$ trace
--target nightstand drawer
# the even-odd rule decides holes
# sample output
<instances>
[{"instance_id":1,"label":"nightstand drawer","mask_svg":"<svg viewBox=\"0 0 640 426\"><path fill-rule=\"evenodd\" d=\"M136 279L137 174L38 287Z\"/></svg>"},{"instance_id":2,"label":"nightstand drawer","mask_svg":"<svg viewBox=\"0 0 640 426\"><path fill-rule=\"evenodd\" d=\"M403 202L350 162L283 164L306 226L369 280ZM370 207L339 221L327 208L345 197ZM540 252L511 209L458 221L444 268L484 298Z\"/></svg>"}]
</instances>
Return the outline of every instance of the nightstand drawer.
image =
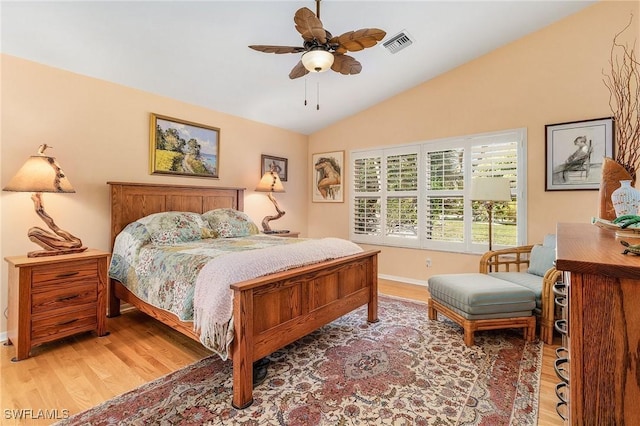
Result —
<instances>
[{"instance_id":1,"label":"nightstand drawer","mask_svg":"<svg viewBox=\"0 0 640 426\"><path fill-rule=\"evenodd\" d=\"M31 326L31 340L33 345L49 341L67 336L84 331L94 330L97 326L96 309L96 303L85 305L82 309L70 312L65 315L60 315L48 316L38 320L34 315Z\"/></svg>"},{"instance_id":2,"label":"nightstand drawer","mask_svg":"<svg viewBox=\"0 0 640 426\"><path fill-rule=\"evenodd\" d=\"M33 268L32 275L32 283L33 291L37 291L48 290L44 287L66 285L73 285L79 281L91 279L94 282L98 276L98 269L96 259L90 259L81 261L65 262L53 265L42 266Z\"/></svg>"},{"instance_id":3,"label":"nightstand drawer","mask_svg":"<svg viewBox=\"0 0 640 426\"><path fill-rule=\"evenodd\" d=\"M75 309L81 305L93 303L97 301L97 281L95 279L83 284L74 286L66 285L57 288L42 292L32 294L32 314L35 318L40 313L54 314Z\"/></svg>"}]
</instances>

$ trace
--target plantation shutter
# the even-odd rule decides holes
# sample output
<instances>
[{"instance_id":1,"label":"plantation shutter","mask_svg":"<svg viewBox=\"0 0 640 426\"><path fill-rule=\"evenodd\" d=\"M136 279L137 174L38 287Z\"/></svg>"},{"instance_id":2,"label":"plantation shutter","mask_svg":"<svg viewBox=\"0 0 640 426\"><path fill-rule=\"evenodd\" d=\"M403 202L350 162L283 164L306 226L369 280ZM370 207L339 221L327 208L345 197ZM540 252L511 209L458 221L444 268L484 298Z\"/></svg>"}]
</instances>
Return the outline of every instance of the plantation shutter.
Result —
<instances>
[{"instance_id":1,"label":"plantation shutter","mask_svg":"<svg viewBox=\"0 0 640 426\"><path fill-rule=\"evenodd\" d=\"M418 238L418 151L393 154L386 156L386 211L385 234L389 236L401 236L405 238Z\"/></svg>"},{"instance_id":2,"label":"plantation shutter","mask_svg":"<svg viewBox=\"0 0 640 426\"><path fill-rule=\"evenodd\" d=\"M464 161L465 157L463 148L458 148L441 150L436 148L435 150L427 150L425 154L426 199L425 210L425 238L428 242L457 243L464 243L465 239L464 224ZM451 247L443 243L442 248ZM428 145L425 149L433 149Z\"/></svg>"},{"instance_id":3,"label":"plantation shutter","mask_svg":"<svg viewBox=\"0 0 640 426\"><path fill-rule=\"evenodd\" d=\"M493 239L496 244L516 247L518 239L518 233L513 231L517 221L517 192L513 190L518 186L518 142L513 134L509 134L484 140L477 137L470 149L471 155L471 172L472 178L492 177L503 177L509 179L512 190L512 202L496 203L493 210ZM474 222L475 223L489 220L486 209L480 202L473 202L472 207ZM472 226L472 243L482 243L488 240L488 227Z\"/></svg>"},{"instance_id":4,"label":"plantation shutter","mask_svg":"<svg viewBox=\"0 0 640 426\"><path fill-rule=\"evenodd\" d=\"M352 223L352 232L360 237L358 241L376 241L370 237L376 237L381 235L381 202L382 180L382 159L380 151L366 154L360 156L356 154L352 155L353 160L352 171L353 192Z\"/></svg>"}]
</instances>

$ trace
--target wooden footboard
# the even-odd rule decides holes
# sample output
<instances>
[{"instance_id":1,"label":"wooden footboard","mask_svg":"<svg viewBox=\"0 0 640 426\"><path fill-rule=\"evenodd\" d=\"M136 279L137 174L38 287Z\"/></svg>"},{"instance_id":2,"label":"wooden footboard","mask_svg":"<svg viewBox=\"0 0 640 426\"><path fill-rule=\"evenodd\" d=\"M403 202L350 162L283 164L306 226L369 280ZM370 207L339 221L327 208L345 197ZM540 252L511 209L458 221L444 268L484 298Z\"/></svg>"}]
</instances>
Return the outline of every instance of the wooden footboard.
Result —
<instances>
[{"instance_id":1,"label":"wooden footboard","mask_svg":"<svg viewBox=\"0 0 640 426\"><path fill-rule=\"evenodd\" d=\"M233 365L233 407L246 409L252 402L253 362L279 349L363 305L368 304L367 321L374 322L378 321L377 306L378 302L377 283L377 251L369 251L364 253L291 270L232 285L234 293L234 321L235 335L232 347Z\"/></svg>"}]
</instances>

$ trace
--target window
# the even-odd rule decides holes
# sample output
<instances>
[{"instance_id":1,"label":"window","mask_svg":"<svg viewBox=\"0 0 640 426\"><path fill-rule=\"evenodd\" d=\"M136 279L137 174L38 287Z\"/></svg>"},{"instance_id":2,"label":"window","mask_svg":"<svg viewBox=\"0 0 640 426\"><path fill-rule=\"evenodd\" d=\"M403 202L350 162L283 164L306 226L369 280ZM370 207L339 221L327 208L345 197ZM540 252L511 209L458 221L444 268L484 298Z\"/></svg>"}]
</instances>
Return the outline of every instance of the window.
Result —
<instances>
[{"instance_id":1,"label":"window","mask_svg":"<svg viewBox=\"0 0 640 426\"><path fill-rule=\"evenodd\" d=\"M525 165L526 129L514 130L369 150L351 151L352 174L351 223L351 240L363 243L466 252L483 252L487 250L488 236L488 214L483 204L469 200L471 179L489 176L507 177L510 181L512 194L511 202L496 203L493 212L493 241L496 248L524 244L526 224Z\"/></svg>"}]
</instances>

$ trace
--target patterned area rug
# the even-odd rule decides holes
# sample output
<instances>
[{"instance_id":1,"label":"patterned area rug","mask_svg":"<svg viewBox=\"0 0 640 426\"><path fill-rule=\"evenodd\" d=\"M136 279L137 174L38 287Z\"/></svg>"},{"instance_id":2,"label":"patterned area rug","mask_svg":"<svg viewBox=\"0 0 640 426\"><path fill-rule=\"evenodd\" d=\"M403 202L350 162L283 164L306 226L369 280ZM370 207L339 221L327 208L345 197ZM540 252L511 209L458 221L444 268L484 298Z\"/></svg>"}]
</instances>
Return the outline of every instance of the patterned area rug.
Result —
<instances>
[{"instance_id":1,"label":"patterned area rug","mask_svg":"<svg viewBox=\"0 0 640 426\"><path fill-rule=\"evenodd\" d=\"M371 325L366 322L366 309L362 308L333 322L270 356L271 362L266 380L254 389L254 404L243 411L231 407L232 383L231 363L212 356L106 402L94 408L63 421L58 425L229 425L493 425L535 425L537 421L538 397L542 355L542 343L525 343L519 330L476 332L476 346L469 348L464 345L461 328L440 316L439 321L428 321L426 304L385 297L380 297L379 322Z\"/></svg>"}]
</instances>

